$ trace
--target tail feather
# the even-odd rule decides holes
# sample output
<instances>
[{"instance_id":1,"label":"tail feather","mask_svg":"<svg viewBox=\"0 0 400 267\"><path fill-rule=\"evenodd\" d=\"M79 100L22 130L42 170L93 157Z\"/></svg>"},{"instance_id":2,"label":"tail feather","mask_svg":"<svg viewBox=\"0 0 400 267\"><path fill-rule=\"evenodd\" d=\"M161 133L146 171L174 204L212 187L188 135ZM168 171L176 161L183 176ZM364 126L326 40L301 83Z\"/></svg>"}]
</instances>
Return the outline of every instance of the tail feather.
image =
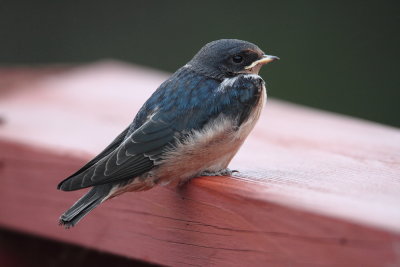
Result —
<instances>
[{"instance_id":1,"label":"tail feather","mask_svg":"<svg viewBox=\"0 0 400 267\"><path fill-rule=\"evenodd\" d=\"M112 186L113 185L107 184L93 187L90 191L81 198L69 209L65 213L61 215L59 220L59 224L64 226L65 228L69 228L74 226L85 216L92 210L96 207L103 201L104 201L107 196L111 190Z\"/></svg>"}]
</instances>

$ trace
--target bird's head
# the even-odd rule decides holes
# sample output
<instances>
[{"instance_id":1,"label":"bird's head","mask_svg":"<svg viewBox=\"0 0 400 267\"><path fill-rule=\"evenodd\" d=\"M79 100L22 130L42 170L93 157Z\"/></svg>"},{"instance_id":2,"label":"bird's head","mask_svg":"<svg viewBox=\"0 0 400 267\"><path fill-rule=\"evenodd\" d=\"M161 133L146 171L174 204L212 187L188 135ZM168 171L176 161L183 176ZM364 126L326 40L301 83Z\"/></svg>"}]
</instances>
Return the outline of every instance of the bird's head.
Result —
<instances>
[{"instance_id":1,"label":"bird's head","mask_svg":"<svg viewBox=\"0 0 400 267\"><path fill-rule=\"evenodd\" d=\"M244 73L258 74L261 67L265 64L279 59L278 57L267 55L257 46L249 42L235 39L221 39L209 43L204 46L200 50L187 65L193 70L208 76L216 78L223 78L232 77Z\"/></svg>"}]
</instances>

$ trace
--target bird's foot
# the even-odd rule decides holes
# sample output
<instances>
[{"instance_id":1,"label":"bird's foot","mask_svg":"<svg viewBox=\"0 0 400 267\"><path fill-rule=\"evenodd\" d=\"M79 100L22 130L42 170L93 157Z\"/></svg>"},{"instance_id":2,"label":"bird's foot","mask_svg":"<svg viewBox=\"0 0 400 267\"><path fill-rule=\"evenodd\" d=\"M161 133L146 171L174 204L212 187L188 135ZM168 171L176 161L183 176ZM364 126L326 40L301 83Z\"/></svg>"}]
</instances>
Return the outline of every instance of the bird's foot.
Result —
<instances>
[{"instance_id":1,"label":"bird's foot","mask_svg":"<svg viewBox=\"0 0 400 267\"><path fill-rule=\"evenodd\" d=\"M223 169L215 172L207 171L205 171L199 174L199 176L231 176L233 173L238 172L240 171L236 170L230 170L229 168L225 168L227 169Z\"/></svg>"}]
</instances>

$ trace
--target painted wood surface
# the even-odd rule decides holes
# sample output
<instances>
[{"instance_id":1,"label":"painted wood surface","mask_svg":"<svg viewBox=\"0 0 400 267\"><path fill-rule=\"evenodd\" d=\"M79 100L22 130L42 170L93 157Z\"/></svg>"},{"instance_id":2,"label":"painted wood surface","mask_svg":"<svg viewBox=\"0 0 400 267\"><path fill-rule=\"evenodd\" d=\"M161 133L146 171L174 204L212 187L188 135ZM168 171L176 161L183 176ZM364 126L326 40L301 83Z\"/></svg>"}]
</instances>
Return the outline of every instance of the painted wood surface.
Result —
<instances>
[{"instance_id":1,"label":"painted wood surface","mask_svg":"<svg viewBox=\"0 0 400 267\"><path fill-rule=\"evenodd\" d=\"M85 192L79 191L66 193L56 190L56 184L97 153L128 125L139 108L168 74L117 62L102 62L86 66L46 68L0 68L0 227L16 230L155 263L177 266L400 266L400 130L390 127L294 105L276 100L269 100L258 124L230 166L241 171L233 177L216 177L198 178L181 188L160 187L147 192L129 193L104 203L83 220L76 228L65 230L57 225L58 216Z\"/></svg>"}]
</instances>

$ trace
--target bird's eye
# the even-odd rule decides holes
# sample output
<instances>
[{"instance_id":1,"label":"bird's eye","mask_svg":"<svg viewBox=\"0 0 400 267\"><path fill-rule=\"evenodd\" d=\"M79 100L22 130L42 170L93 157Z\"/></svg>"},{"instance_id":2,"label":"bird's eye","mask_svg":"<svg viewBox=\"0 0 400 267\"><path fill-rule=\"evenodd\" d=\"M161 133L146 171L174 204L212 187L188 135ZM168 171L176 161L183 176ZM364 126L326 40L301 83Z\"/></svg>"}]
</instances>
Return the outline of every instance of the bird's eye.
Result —
<instances>
[{"instance_id":1,"label":"bird's eye","mask_svg":"<svg viewBox=\"0 0 400 267\"><path fill-rule=\"evenodd\" d=\"M243 57L239 55L236 55L232 57L233 62L236 63L241 63L243 61Z\"/></svg>"}]
</instances>

